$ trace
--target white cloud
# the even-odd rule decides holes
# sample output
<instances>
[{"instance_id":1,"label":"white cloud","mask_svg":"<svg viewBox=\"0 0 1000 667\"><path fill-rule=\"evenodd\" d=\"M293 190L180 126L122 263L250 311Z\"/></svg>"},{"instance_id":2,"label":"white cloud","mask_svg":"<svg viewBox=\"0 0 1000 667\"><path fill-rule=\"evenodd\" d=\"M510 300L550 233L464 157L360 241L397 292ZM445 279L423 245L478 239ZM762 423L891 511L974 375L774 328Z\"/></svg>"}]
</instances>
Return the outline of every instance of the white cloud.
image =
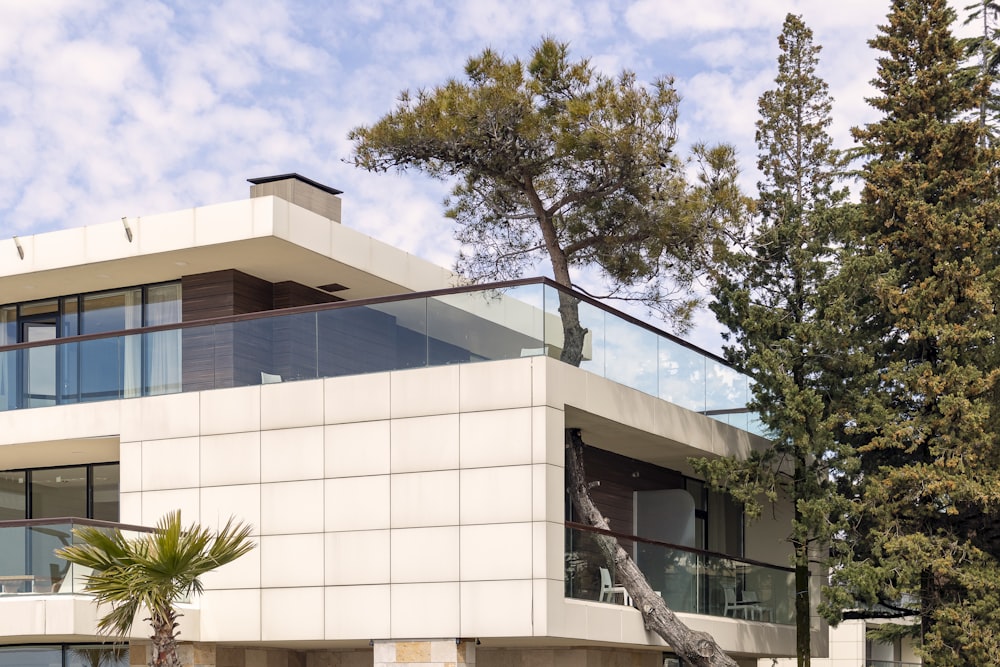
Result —
<instances>
[{"instance_id":1,"label":"white cloud","mask_svg":"<svg viewBox=\"0 0 1000 667\"><path fill-rule=\"evenodd\" d=\"M415 174L367 174L341 162L351 151L346 132L358 125L371 123L392 108L400 90L431 86L461 73L466 58L490 45L509 56L525 57L543 34L570 42L573 58L591 56L593 65L610 75L633 68L644 81L661 74L675 74L684 99L681 109L681 139L734 142L743 158L748 188L754 186L753 129L758 95L772 85L777 34L786 11L802 13L823 47L821 69L835 98L834 136L841 145L849 141L848 128L875 118L863 99L871 90L875 54L865 44L885 15L889 0L745 0L739 3L720 0L557 0L520 7L505 1L379 0L262 0L249 7L236 0L209 3L175 0L32 0L5 3L0 29L0 141L7 159L0 161L0 237L91 223L246 197L246 177L296 171L344 190L345 223L434 261L451 266L457 248L440 203L449 186ZM708 318L695 331L712 331Z\"/></svg>"}]
</instances>

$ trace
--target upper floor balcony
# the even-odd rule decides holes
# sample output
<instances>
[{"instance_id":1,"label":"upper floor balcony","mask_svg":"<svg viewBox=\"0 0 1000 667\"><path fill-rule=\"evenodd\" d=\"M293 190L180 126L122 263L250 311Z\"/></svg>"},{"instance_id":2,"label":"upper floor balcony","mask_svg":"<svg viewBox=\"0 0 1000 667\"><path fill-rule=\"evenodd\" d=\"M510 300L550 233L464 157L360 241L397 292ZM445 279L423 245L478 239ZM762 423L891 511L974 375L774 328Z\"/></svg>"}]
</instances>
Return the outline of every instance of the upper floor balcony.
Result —
<instances>
[{"instance_id":1,"label":"upper floor balcony","mask_svg":"<svg viewBox=\"0 0 1000 667\"><path fill-rule=\"evenodd\" d=\"M653 589L657 591L672 611L794 626L794 571L788 568L699 549L670 544L633 535L624 535L567 521L566 536L566 598L630 605L630 597L617 581L614 563L607 559L594 537L601 534L613 537L629 552Z\"/></svg>"},{"instance_id":2,"label":"upper floor balcony","mask_svg":"<svg viewBox=\"0 0 1000 667\"><path fill-rule=\"evenodd\" d=\"M33 336L30 342L0 347L0 411L240 386L542 355L558 358L564 341L559 309L561 287L543 278L311 306L114 332L60 338L56 329ZM749 379L716 357L651 326L574 292L585 335L582 369L756 434L760 432L754 415L746 410L750 389Z\"/></svg>"},{"instance_id":3,"label":"upper floor balcony","mask_svg":"<svg viewBox=\"0 0 1000 667\"><path fill-rule=\"evenodd\" d=\"M0 521L0 596L42 594L81 594L88 570L69 563L55 555L57 549L80 543L73 529L89 525L109 532L115 529L123 530L126 535L152 531L147 528L91 519L73 518L52 518Z\"/></svg>"}]
</instances>

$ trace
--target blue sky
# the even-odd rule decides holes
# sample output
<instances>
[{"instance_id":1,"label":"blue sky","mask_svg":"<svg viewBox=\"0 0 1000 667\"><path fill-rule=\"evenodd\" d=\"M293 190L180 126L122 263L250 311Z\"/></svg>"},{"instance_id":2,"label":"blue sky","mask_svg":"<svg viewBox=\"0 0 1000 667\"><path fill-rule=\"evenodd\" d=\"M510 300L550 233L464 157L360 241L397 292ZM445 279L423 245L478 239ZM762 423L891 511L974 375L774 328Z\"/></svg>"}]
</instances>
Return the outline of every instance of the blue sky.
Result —
<instances>
[{"instance_id":1,"label":"blue sky","mask_svg":"<svg viewBox=\"0 0 1000 667\"><path fill-rule=\"evenodd\" d=\"M502 0L446 1L330 0L0 0L4 18L0 29L0 238L246 198L247 178L295 171L344 191L344 224L449 267L458 251L440 206L448 185L413 174L367 174L347 164L349 129L372 122L391 108L401 90L432 86L461 73L465 58L489 46L509 55L525 56L543 34L570 42L574 56L590 57L595 66L611 74L629 67L645 82L658 75L672 74L683 98L678 129L683 147L697 141L733 143L744 160L746 187L755 184L753 136L757 97L773 83L777 35L786 12L800 13L823 48L821 70L835 99L833 132L841 148L850 146L849 128L875 118L864 101L875 70L875 54L866 46L888 9L888 0L539 0L523 4ZM702 313L691 340L717 350L711 316Z\"/></svg>"}]
</instances>

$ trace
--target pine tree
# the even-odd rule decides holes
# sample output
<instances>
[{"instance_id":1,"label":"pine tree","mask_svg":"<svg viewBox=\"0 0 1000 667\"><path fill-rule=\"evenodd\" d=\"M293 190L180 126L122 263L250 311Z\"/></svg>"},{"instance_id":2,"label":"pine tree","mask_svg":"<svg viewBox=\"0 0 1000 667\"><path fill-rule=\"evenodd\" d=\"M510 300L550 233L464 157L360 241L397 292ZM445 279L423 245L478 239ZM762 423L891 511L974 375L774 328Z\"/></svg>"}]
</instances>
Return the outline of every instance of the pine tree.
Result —
<instances>
[{"instance_id":1,"label":"pine tree","mask_svg":"<svg viewBox=\"0 0 1000 667\"><path fill-rule=\"evenodd\" d=\"M852 355L865 357L878 381L859 388L844 423L856 449L858 473L841 478L852 505L848 532L834 544L842 566L834 570L830 609L849 615L911 616L918 623L881 625L882 638L909 631L922 637L922 652L930 664L948 666L1000 664L1000 449L997 408L997 220L995 159L982 144L976 95L956 77L963 52L949 29L955 17L944 0L894 0L887 21L870 44L885 54L878 60L877 96L869 101L883 117L855 132L870 160L862 171L864 182L854 258L845 264L844 273L859 290Z\"/></svg>"},{"instance_id":2,"label":"pine tree","mask_svg":"<svg viewBox=\"0 0 1000 667\"><path fill-rule=\"evenodd\" d=\"M639 299L683 328L695 303L687 288L702 265L717 221L741 203L731 197L736 176L731 149L697 147L703 180L689 185L673 146L678 97L669 78L642 87L629 70L612 79L594 70L587 61L569 61L567 44L544 38L527 63L486 50L466 63L467 81L455 80L412 96L405 92L398 107L371 126L353 129L354 164L373 171L415 168L438 178L457 178L447 214L458 223L457 236L469 254L460 256L457 267L472 279L512 277L546 257L556 282L571 288L575 269L590 265L603 275L613 296ZM660 635L691 667L737 667L707 633L689 630L651 587L630 556L612 536L599 535L594 539L617 565L622 583L640 610L647 628ZM591 500L583 471L581 435L571 428L566 432L569 494L580 516L595 527L607 529L607 523ZM585 331L579 317L579 300L567 291L558 292L564 343L559 359L574 366L582 363Z\"/></svg>"},{"instance_id":3,"label":"pine tree","mask_svg":"<svg viewBox=\"0 0 1000 667\"><path fill-rule=\"evenodd\" d=\"M761 498L792 500L795 520L789 538L794 550L798 665L810 665L810 552L818 541L829 540L832 531L828 468L835 445L832 436L830 374L838 369L818 350L826 338L822 296L834 267L836 210L846 193L836 187L839 159L828 133L832 103L827 84L816 73L820 46L813 43L812 31L796 15L787 15L778 42L781 50L774 88L760 96L756 138L763 181L758 184L757 223L747 248L734 252L715 285L713 310L734 335L736 345L727 349L727 355L755 379L753 406L772 437L771 447L746 459L705 459L692 463L717 488L730 491L752 517L761 514Z\"/></svg>"}]
</instances>

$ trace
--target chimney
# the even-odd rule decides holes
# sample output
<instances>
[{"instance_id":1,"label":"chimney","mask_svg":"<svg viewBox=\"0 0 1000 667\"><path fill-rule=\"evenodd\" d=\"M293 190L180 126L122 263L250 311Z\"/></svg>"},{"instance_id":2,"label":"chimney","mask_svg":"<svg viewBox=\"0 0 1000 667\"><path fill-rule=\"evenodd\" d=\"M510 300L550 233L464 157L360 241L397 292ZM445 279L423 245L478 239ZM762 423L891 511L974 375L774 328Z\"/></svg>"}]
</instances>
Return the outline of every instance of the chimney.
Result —
<instances>
[{"instance_id":1,"label":"chimney","mask_svg":"<svg viewBox=\"0 0 1000 667\"><path fill-rule=\"evenodd\" d=\"M341 222L341 191L324 185L295 173L248 179L251 184L250 197L276 196L338 223Z\"/></svg>"}]
</instances>

